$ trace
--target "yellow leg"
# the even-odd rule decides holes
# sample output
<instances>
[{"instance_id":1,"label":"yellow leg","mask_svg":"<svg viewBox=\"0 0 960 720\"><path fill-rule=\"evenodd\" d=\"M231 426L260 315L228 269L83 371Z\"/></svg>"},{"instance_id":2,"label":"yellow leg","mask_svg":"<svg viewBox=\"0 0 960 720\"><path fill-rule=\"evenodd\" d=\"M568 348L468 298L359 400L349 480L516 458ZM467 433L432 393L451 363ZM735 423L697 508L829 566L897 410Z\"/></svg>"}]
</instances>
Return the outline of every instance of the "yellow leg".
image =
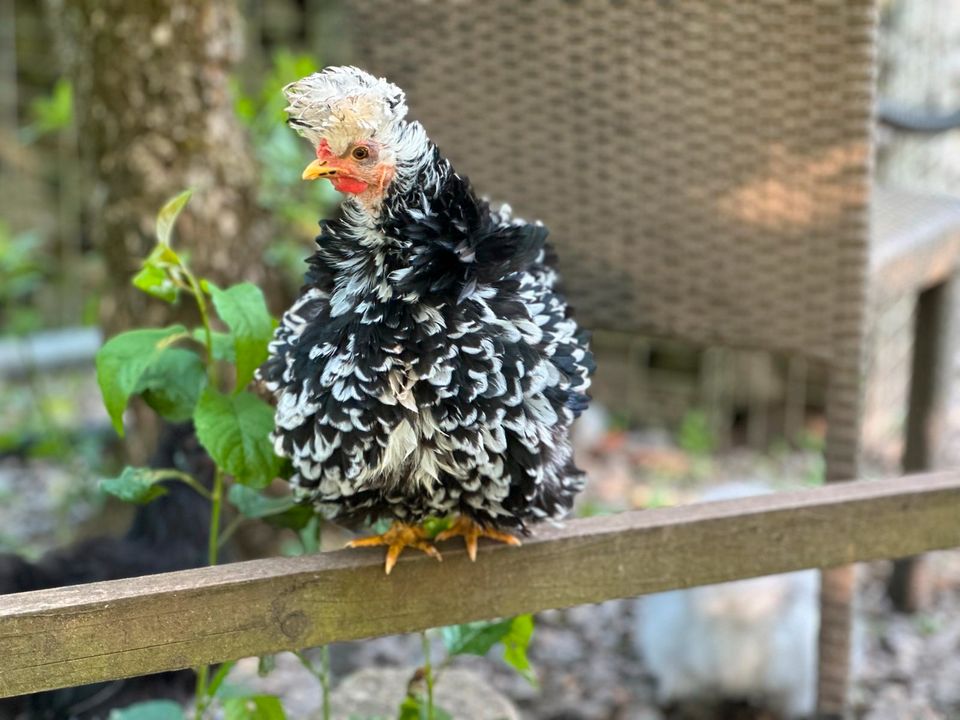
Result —
<instances>
[{"instance_id":1,"label":"yellow leg","mask_svg":"<svg viewBox=\"0 0 960 720\"><path fill-rule=\"evenodd\" d=\"M435 539L441 541L458 536L463 536L471 562L476 560L479 537L484 537L515 546L521 545L521 541L516 537L506 532L480 526L468 517L461 514L450 528L438 534Z\"/></svg>"},{"instance_id":2,"label":"yellow leg","mask_svg":"<svg viewBox=\"0 0 960 720\"><path fill-rule=\"evenodd\" d=\"M442 559L439 552L430 541L424 530L420 527L395 521L387 531L380 535L357 539L347 543L346 547L354 548L387 545L385 568L386 575L390 573L403 550L407 547L415 548L438 560Z\"/></svg>"}]
</instances>

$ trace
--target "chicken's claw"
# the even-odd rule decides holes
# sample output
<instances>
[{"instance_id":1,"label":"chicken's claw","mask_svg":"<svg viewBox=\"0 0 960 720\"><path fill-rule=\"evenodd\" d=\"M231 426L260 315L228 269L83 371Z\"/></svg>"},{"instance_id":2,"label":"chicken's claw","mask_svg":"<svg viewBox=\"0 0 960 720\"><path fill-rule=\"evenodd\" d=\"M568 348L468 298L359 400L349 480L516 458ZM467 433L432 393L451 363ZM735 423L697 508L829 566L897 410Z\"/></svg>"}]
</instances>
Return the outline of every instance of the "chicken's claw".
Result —
<instances>
[{"instance_id":1,"label":"chicken's claw","mask_svg":"<svg viewBox=\"0 0 960 720\"><path fill-rule=\"evenodd\" d=\"M387 531L379 535L356 539L347 543L345 547L354 548L386 545L387 549L385 565L385 572L389 575L403 550L407 547L413 547L440 561L442 558L439 552L430 541L425 531L420 527L395 521Z\"/></svg>"},{"instance_id":2,"label":"chicken's claw","mask_svg":"<svg viewBox=\"0 0 960 720\"><path fill-rule=\"evenodd\" d=\"M468 554L472 562L476 560L479 538L484 537L515 546L520 546L521 542L518 538L508 533L491 528L484 528L468 517L461 515L455 521L451 527L443 531L436 536L435 541L442 541L458 536L463 536Z\"/></svg>"}]
</instances>

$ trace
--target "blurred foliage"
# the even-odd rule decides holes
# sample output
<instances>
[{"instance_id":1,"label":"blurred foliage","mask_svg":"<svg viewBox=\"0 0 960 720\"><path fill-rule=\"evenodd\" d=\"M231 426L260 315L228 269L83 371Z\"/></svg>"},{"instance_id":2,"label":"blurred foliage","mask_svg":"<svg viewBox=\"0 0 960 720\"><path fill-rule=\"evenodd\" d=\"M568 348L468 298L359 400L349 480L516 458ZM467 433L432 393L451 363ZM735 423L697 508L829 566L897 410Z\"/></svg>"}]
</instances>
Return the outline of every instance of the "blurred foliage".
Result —
<instances>
[{"instance_id":1,"label":"blurred foliage","mask_svg":"<svg viewBox=\"0 0 960 720\"><path fill-rule=\"evenodd\" d=\"M712 467L712 459L717 443L707 414L701 410L690 410L685 414L678 433L677 441L679 446L690 458L691 462L689 470L690 479L694 480L701 479L710 474Z\"/></svg>"},{"instance_id":2,"label":"blurred foliage","mask_svg":"<svg viewBox=\"0 0 960 720\"><path fill-rule=\"evenodd\" d=\"M681 449L693 456L703 458L709 457L714 450L715 442L707 415L701 410L691 410L684 417L678 435L678 443Z\"/></svg>"},{"instance_id":3,"label":"blurred foliage","mask_svg":"<svg viewBox=\"0 0 960 720\"><path fill-rule=\"evenodd\" d=\"M248 92L237 79L234 84L236 114L249 130L260 169L259 203L270 213L278 233L265 258L267 262L284 270L296 287L300 284L304 270L304 260L312 250L311 240L317 233L318 217L329 217L339 202L340 196L329 183L303 182L300 174L310 158L309 144L287 126L285 113L286 101L282 91L285 85L320 69L312 56L281 50L274 54L268 73Z\"/></svg>"},{"instance_id":4,"label":"blurred foliage","mask_svg":"<svg viewBox=\"0 0 960 720\"><path fill-rule=\"evenodd\" d=\"M26 232L13 235L6 224L0 219L0 335L7 334L22 335L37 328L40 321L39 312L28 302L47 277L41 260L42 246L39 234L35 232Z\"/></svg>"},{"instance_id":5,"label":"blurred foliage","mask_svg":"<svg viewBox=\"0 0 960 720\"><path fill-rule=\"evenodd\" d=\"M21 129L21 140L26 143L32 142L45 135L63 130L72 126L74 118L74 107L73 88L71 82L65 78L59 78L48 95L35 98L30 105L31 124Z\"/></svg>"},{"instance_id":6,"label":"blurred foliage","mask_svg":"<svg viewBox=\"0 0 960 720\"><path fill-rule=\"evenodd\" d=\"M826 460L822 451L817 451L810 454L810 464L804 475L803 484L811 486L819 486L824 484L826 480Z\"/></svg>"}]
</instances>

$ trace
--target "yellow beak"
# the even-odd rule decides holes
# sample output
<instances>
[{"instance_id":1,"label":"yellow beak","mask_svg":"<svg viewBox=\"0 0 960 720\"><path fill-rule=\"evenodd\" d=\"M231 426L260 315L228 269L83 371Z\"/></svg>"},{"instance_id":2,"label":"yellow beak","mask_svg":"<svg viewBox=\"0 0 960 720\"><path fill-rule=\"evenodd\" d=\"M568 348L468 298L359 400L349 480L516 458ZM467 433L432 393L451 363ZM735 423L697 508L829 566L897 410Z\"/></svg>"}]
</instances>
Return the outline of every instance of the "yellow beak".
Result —
<instances>
[{"instance_id":1,"label":"yellow beak","mask_svg":"<svg viewBox=\"0 0 960 720\"><path fill-rule=\"evenodd\" d=\"M310 163L303 171L302 176L302 180L313 180L332 176L337 174L336 168L329 166L325 160L317 159Z\"/></svg>"}]
</instances>

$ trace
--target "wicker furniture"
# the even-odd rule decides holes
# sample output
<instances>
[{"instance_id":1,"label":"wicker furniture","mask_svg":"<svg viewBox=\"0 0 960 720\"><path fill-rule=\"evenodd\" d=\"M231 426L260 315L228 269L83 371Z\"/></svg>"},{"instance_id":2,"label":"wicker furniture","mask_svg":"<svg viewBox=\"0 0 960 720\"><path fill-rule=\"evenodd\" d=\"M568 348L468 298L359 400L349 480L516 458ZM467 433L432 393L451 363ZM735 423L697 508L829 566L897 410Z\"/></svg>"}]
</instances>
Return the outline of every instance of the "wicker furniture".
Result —
<instances>
[{"instance_id":1,"label":"wicker furniture","mask_svg":"<svg viewBox=\"0 0 960 720\"><path fill-rule=\"evenodd\" d=\"M845 480L857 476L860 374L867 256L874 15L872 0L765 1L761 3L645 2L625 0L423 1L412 3L363 0L350 4L356 62L406 88L411 110L458 167L469 174L480 190L512 201L519 216L540 218L551 228L577 315L588 326L676 338L690 342L791 353L823 365L829 372L827 479ZM842 713L847 683L851 568L824 572L820 704L823 713Z\"/></svg>"},{"instance_id":2,"label":"wicker furniture","mask_svg":"<svg viewBox=\"0 0 960 720\"><path fill-rule=\"evenodd\" d=\"M864 447L871 466L890 476L958 463L959 458L950 439L959 423L949 418L948 407L952 400L952 381L960 338L956 321L960 307L960 284L956 280L960 262L960 198L876 188L874 192L870 262L867 356L873 361L868 369L865 403ZM912 612L925 606L929 593L920 558L896 560L889 588L891 600L898 610ZM878 457L875 451L882 448L887 451Z\"/></svg>"}]
</instances>

